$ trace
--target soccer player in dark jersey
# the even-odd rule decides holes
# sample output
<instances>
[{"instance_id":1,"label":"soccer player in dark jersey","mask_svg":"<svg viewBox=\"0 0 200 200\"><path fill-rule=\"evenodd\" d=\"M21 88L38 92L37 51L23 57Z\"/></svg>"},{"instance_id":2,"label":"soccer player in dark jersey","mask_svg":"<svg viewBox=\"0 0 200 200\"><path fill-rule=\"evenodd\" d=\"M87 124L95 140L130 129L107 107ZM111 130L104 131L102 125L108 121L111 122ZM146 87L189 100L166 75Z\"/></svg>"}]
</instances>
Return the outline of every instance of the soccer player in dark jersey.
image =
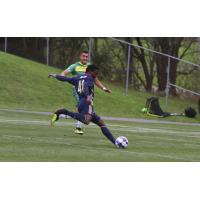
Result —
<instances>
[{"instance_id":1,"label":"soccer player in dark jersey","mask_svg":"<svg viewBox=\"0 0 200 200\"><path fill-rule=\"evenodd\" d=\"M88 63L89 59L89 55L88 51L82 51L80 56L80 60L77 62L73 64L72 64L65 69L61 74L61 75L66 76L69 74L76 75L80 75L85 73ZM95 81L94 82L96 86L106 92L111 93L111 90L107 88L99 81L98 77L95 77ZM73 85L72 89L72 93L75 101L76 108L78 106L79 102L80 101L79 96L76 91L75 87ZM75 131L73 131L77 134L78 134L82 135L83 133L82 127L82 123L78 121L77 120ZM61 115L60 117L66 117L65 115Z\"/></svg>"},{"instance_id":2,"label":"soccer player in dark jersey","mask_svg":"<svg viewBox=\"0 0 200 200\"><path fill-rule=\"evenodd\" d=\"M58 110L54 113L54 117L52 118L51 122L52 126L59 118L59 116L63 114L71 117L78 120L87 125L91 122L95 123L97 125L101 128L102 133L114 144L115 144L115 139L112 134L104 123L102 119L94 112L93 104L94 94L94 80L98 73L98 68L94 65L88 65L87 69L85 74L80 75L73 77L70 78L59 75L53 74L49 74L49 77L51 77L55 78L60 81L65 81L75 86L75 88L80 99L78 106L78 112L72 112L64 108Z\"/></svg>"}]
</instances>

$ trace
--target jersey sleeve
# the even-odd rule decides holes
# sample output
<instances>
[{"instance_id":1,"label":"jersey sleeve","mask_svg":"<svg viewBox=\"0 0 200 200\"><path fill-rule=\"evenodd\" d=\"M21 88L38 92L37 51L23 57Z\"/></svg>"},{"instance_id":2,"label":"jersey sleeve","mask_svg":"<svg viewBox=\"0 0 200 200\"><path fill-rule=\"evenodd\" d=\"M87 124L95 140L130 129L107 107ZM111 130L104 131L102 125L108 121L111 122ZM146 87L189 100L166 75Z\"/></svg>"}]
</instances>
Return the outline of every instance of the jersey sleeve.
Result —
<instances>
[{"instance_id":1,"label":"jersey sleeve","mask_svg":"<svg viewBox=\"0 0 200 200\"><path fill-rule=\"evenodd\" d=\"M75 81L76 83L75 78L76 77L72 77L70 78L71 77L67 77L60 75L56 75L56 77L55 78L60 81L67 82L73 85L75 85Z\"/></svg>"},{"instance_id":2,"label":"jersey sleeve","mask_svg":"<svg viewBox=\"0 0 200 200\"><path fill-rule=\"evenodd\" d=\"M77 64L73 64L69 66L66 70L71 73L73 73L75 71L76 65Z\"/></svg>"}]
</instances>

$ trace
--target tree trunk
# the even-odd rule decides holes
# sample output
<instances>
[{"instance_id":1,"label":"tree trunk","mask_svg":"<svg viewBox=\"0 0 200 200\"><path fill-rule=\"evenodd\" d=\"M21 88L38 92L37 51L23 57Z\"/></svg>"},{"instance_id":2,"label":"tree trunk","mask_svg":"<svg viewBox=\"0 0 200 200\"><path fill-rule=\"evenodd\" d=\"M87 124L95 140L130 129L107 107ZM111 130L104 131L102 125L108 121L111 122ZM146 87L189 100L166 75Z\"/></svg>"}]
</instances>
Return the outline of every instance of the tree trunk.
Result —
<instances>
[{"instance_id":1,"label":"tree trunk","mask_svg":"<svg viewBox=\"0 0 200 200\"><path fill-rule=\"evenodd\" d=\"M159 38L155 40L157 44L157 48L156 50L160 51L163 53L168 54L175 57L178 57L179 48L181 47L181 43L183 39L184 38ZM168 58L167 56L161 55L156 54L157 72L158 86L158 90L161 92L165 91L167 82L167 74ZM170 82L173 84L177 83L176 82L176 73L178 61L174 59L171 59L170 62ZM170 89L170 94L171 92L174 96L176 94L175 90L172 86Z\"/></svg>"},{"instance_id":2,"label":"tree trunk","mask_svg":"<svg viewBox=\"0 0 200 200\"><path fill-rule=\"evenodd\" d=\"M175 85L176 84L177 72L177 68L178 60L172 59L171 58L170 65L170 83L171 83ZM174 87L170 87L170 93L175 96L176 94L176 89Z\"/></svg>"},{"instance_id":3,"label":"tree trunk","mask_svg":"<svg viewBox=\"0 0 200 200\"><path fill-rule=\"evenodd\" d=\"M157 73L158 87L158 91L164 91L166 87L167 79L167 69L168 61L168 57L167 57L160 55L157 54L157 62L156 60L157 64Z\"/></svg>"},{"instance_id":4,"label":"tree trunk","mask_svg":"<svg viewBox=\"0 0 200 200\"><path fill-rule=\"evenodd\" d=\"M152 75L149 73L152 71L151 68L153 66L149 66L149 68L148 67L146 60L146 58L144 50L142 48L138 51L137 52L135 48L136 53L142 65L145 77L146 82L145 87L146 91L151 91L152 89ZM137 42L139 46L143 46L140 38L136 38ZM149 69L150 68L150 71Z\"/></svg>"}]
</instances>

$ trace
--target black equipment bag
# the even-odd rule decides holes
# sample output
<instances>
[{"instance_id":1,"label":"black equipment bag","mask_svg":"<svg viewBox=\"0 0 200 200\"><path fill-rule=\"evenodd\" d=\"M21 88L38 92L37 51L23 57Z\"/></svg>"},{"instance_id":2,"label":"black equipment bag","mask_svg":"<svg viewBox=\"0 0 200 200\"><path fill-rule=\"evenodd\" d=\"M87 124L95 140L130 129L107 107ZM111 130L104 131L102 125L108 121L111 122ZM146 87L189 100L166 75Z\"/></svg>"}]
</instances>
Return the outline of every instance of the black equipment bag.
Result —
<instances>
[{"instance_id":1,"label":"black equipment bag","mask_svg":"<svg viewBox=\"0 0 200 200\"><path fill-rule=\"evenodd\" d=\"M197 113L198 112L194 111L196 110L191 107L189 107L185 109L185 116L192 118L196 118L195 117Z\"/></svg>"},{"instance_id":2,"label":"black equipment bag","mask_svg":"<svg viewBox=\"0 0 200 200\"><path fill-rule=\"evenodd\" d=\"M154 115L161 117L166 117L171 115L170 113L166 112L163 111L160 106L159 101L157 97L152 97L148 98L146 102L147 114Z\"/></svg>"}]
</instances>

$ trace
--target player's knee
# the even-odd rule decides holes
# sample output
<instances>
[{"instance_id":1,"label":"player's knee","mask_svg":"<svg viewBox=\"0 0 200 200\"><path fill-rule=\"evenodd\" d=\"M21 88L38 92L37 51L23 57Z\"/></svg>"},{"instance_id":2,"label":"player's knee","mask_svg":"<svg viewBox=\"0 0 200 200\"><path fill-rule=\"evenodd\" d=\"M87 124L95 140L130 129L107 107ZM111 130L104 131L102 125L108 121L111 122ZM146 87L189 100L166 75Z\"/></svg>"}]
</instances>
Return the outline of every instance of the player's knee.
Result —
<instances>
[{"instance_id":1,"label":"player's knee","mask_svg":"<svg viewBox=\"0 0 200 200\"><path fill-rule=\"evenodd\" d=\"M85 117L84 124L88 125L91 121L92 118L91 115L86 114Z\"/></svg>"},{"instance_id":2,"label":"player's knee","mask_svg":"<svg viewBox=\"0 0 200 200\"><path fill-rule=\"evenodd\" d=\"M83 123L87 125L91 122L89 119L85 119Z\"/></svg>"},{"instance_id":3,"label":"player's knee","mask_svg":"<svg viewBox=\"0 0 200 200\"><path fill-rule=\"evenodd\" d=\"M91 122L86 120L85 120L84 123L86 125L87 125Z\"/></svg>"},{"instance_id":4,"label":"player's knee","mask_svg":"<svg viewBox=\"0 0 200 200\"><path fill-rule=\"evenodd\" d=\"M101 118L98 123L99 126L102 127L100 126L105 126L104 122Z\"/></svg>"}]
</instances>

